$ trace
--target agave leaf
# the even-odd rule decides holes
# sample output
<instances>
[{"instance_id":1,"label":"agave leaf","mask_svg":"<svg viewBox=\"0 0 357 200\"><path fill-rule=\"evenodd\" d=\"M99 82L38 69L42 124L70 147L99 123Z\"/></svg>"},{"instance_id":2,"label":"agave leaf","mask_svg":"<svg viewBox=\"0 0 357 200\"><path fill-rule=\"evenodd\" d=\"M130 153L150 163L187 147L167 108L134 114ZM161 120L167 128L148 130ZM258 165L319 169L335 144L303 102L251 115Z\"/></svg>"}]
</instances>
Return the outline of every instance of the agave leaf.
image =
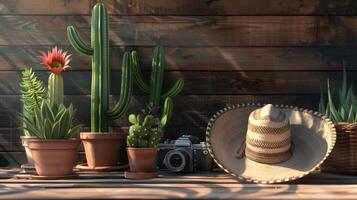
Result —
<instances>
[{"instance_id":1,"label":"agave leaf","mask_svg":"<svg viewBox=\"0 0 357 200\"><path fill-rule=\"evenodd\" d=\"M60 135L60 124L57 120L57 122L55 122L53 126L51 135L51 139L63 139Z\"/></svg>"},{"instance_id":2,"label":"agave leaf","mask_svg":"<svg viewBox=\"0 0 357 200\"><path fill-rule=\"evenodd\" d=\"M71 120L69 117L69 112L67 109L63 114L59 121L61 125L60 133L61 135L65 135L67 134L69 129L70 129L70 124L71 124L70 120Z\"/></svg>"},{"instance_id":3,"label":"agave leaf","mask_svg":"<svg viewBox=\"0 0 357 200\"><path fill-rule=\"evenodd\" d=\"M44 130L44 136L46 136L42 139L51 139L52 127L52 125L49 119L45 119L44 124L44 128L43 132Z\"/></svg>"},{"instance_id":4,"label":"agave leaf","mask_svg":"<svg viewBox=\"0 0 357 200\"><path fill-rule=\"evenodd\" d=\"M73 127L68 131L67 138L71 138L75 137L75 135L79 133L80 129L82 126L83 125L77 125Z\"/></svg>"},{"instance_id":5,"label":"agave leaf","mask_svg":"<svg viewBox=\"0 0 357 200\"><path fill-rule=\"evenodd\" d=\"M351 105L347 120L345 120L349 123L353 123L354 121L354 113L353 108Z\"/></svg>"},{"instance_id":6,"label":"agave leaf","mask_svg":"<svg viewBox=\"0 0 357 200\"><path fill-rule=\"evenodd\" d=\"M342 122L343 120L342 118L337 111L337 110L333 102L331 91L329 79L327 83L328 87L328 96L329 106L331 114L336 121L338 124L338 122Z\"/></svg>"},{"instance_id":7,"label":"agave leaf","mask_svg":"<svg viewBox=\"0 0 357 200\"><path fill-rule=\"evenodd\" d=\"M348 114L343 105L341 103L340 108L338 111L338 112L344 122L347 118Z\"/></svg>"}]
</instances>

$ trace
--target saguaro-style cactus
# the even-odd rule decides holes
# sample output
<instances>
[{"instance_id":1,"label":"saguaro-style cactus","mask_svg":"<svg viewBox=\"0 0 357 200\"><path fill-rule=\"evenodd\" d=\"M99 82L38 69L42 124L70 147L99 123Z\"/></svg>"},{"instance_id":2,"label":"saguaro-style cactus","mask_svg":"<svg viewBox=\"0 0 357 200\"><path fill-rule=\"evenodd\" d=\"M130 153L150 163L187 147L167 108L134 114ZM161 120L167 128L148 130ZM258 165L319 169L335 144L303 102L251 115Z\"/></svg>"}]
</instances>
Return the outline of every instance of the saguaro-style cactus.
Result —
<instances>
[{"instance_id":1,"label":"saguaro-style cactus","mask_svg":"<svg viewBox=\"0 0 357 200\"><path fill-rule=\"evenodd\" d=\"M91 132L108 132L108 123L107 125L108 118L112 119L116 119L123 115L127 108L132 95L132 87L131 60L129 51L124 53L122 69L122 73L120 97L113 110L109 111L108 108L108 102L110 90L109 87L110 69L109 64L109 37L108 33L109 27L107 10L102 3L97 3L92 10L91 31L91 45L87 45L81 38L73 26L69 26L67 29L68 38L73 47L79 52L92 57L92 74L91 97Z\"/></svg>"},{"instance_id":2,"label":"saguaro-style cactus","mask_svg":"<svg viewBox=\"0 0 357 200\"><path fill-rule=\"evenodd\" d=\"M173 107L172 99L171 98L179 94L183 88L184 82L183 78L179 78L171 88L166 92L162 94L164 76L165 60L165 52L163 46L157 46L154 50L154 55L152 61L152 70L151 74L150 85L146 83L141 72L137 53L134 51L131 52L131 56L133 61L133 73L136 81L140 89L145 92L150 94L149 101L149 105L152 109L157 110L164 100L164 105L162 109L161 124L163 128L170 119L171 119Z\"/></svg>"}]
</instances>

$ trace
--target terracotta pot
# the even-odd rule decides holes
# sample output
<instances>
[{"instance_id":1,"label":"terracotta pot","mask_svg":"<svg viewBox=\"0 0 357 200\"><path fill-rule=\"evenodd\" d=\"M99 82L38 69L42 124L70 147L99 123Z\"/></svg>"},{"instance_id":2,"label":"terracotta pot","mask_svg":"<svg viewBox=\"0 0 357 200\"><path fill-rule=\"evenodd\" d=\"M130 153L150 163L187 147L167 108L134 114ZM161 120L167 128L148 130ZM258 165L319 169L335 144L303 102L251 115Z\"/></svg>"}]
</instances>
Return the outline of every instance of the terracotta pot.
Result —
<instances>
[{"instance_id":1,"label":"terracotta pot","mask_svg":"<svg viewBox=\"0 0 357 200\"><path fill-rule=\"evenodd\" d=\"M107 166L116 166L119 159L120 151L126 139L127 133L122 133L100 132L101 133L95 132L83 132L79 134L83 143L86 157L89 168L93 168Z\"/></svg>"},{"instance_id":2,"label":"terracotta pot","mask_svg":"<svg viewBox=\"0 0 357 200\"><path fill-rule=\"evenodd\" d=\"M26 155L28 165L29 164L34 164L34 163L30 149L28 147L28 141L32 139L36 139L38 137L34 136L20 136L21 142L22 142L22 146L24 147Z\"/></svg>"},{"instance_id":3,"label":"terracotta pot","mask_svg":"<svg viewBox=\"0 0 357 200\"><path fill-rule=\"evenodd\" d=\"M77 158L77 154L80 144L80 140L76 139L62 140L47 140L33 139L28 141L28 146L31 151L35 166L37 174L40 176L61 176L70 175L74 172L72 170Z\"/></svg>"},{"instance_id":4,"label":"terracotta pot","mask_svg":"<svg viewBox=\"0 0 357 200\"><path fill-rule=\"evenodd\" d=\"M130 172L151 172L155 171L157 158L157 148L127 148L129 164L130 168Z\"/></svg>"}]
</instances>

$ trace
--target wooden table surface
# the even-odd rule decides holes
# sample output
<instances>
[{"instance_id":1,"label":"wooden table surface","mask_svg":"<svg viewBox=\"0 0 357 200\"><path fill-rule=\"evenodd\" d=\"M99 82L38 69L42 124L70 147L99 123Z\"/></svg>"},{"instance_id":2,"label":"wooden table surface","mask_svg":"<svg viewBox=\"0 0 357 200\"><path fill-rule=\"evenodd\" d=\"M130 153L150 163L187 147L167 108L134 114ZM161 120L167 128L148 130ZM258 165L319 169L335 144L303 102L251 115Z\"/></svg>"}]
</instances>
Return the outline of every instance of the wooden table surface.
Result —
<instances>
[{"instance_id":1,"label":"wooden table surface","mask_svg":"<svg viewBox=\"0 0 357 200\"><path fill-rule=\"evenodd\" d=\"M128 180L123 178L123 173L84 174L80 174L79 178L70 180L29 180L12 178L17 171L15 170L2 170L0 173L0 198L3 199L178 199L182 198L193 199L300 199L357 199L357 177L339 175L315 173L297 181L286 184L279 184L267 185L242 183L225 174L218 173L183 175L165 174L160 175L160 178L147 180Z\"/></svg>"}]
</instances>

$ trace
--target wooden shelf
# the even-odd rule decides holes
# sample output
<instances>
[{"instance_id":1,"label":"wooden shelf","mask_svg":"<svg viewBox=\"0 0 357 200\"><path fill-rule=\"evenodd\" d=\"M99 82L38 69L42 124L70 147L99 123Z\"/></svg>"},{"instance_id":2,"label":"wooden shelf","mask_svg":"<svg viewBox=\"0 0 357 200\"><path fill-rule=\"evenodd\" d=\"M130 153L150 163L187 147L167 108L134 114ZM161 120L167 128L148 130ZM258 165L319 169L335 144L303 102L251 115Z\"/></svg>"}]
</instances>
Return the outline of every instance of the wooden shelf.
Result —
<instances>
[{"instance_id":1,"label":"wooden shelf","mask_svg":"<svg viewBox=\"0 0 357 200\"><path fill-rule=\"evenodd\" d=\"M128 180L123 178L123 173L80 174L79 178L70 180L29 180L12 178L16 174L18 174L18 170L0 170L0 198L3 199L142 199L167 199L172 198L176 199L180 198L193 199L295 199L299 198L308 199L340 199L356 198L357 194L357 177L341 175L325 174L315 173L296 181L286 184L280 184L266 185L246 183L239 182L228 175L221 173L203 173L180 175L165 173L161 173L160 178L147 180Z\"/></svg>"}]
</instances>

